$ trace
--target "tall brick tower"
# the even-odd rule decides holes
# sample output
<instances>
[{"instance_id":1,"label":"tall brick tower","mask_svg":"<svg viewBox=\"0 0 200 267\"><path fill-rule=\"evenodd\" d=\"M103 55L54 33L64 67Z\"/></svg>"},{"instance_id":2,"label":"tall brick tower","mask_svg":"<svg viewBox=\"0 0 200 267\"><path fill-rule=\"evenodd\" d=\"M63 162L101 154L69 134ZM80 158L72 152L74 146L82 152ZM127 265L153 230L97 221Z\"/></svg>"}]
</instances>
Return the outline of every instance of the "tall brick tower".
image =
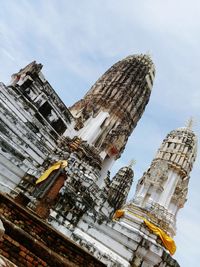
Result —
<instances>
[{"instance_id":1,"label":"tall brick tower","mask_svg":"<svg viewBox=\"0 0 200 267\"><path fill-rule=\"evenodd\" d=\"M141 54L137 55L129 56L115 64L102 75L83 98L72 106L70 110L77 121L75 127L77 136L86 141L91 145L98 149L100 155L103 160L102 177L104 178L107 171L116 159L119 158L124 149L130 135L140 119L149 100L153 83L155 72L155 68L150 56Z\"/></svg>"}]
</instances>

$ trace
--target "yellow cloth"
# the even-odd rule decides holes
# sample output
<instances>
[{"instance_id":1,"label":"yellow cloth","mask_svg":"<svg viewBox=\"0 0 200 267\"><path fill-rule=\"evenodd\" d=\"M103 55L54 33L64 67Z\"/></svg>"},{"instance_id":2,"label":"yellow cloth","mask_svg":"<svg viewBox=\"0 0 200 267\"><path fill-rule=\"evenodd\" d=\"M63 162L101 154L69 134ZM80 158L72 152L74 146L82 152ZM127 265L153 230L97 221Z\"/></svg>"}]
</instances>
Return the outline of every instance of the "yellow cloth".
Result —
<instances>
[{"instance_id":1,"label":"yellow cloth","mask_svg":"<svg viewBox=\"0 0 200 267\"><path fill-rule=\"evenodd\" d=\"M116 211L113 216L113 220L115 220L124 216L124 210L116 210Z\"/></svg>"},{"instance_id":2,"label":"yellow cloth","mask_svg":"<svg viewBox=\"0 0 200 267\"><path fill-rule=\"evenodd\" d=\"M66 160L62 160L60 161L59 161L54 164L49 168L37 179L36 184L40 183L48 178L49 176L52 172L53 171L61 168L65 168L68 164Z\"/></svg>"},{"instance_id":3,"label":"yellow cloth","mask_svg":"<svg viewBox=\"0 0 200 267\"><path fill-rule=\"evenodd\" d=\"M144 221L148 228L152 230L153 232L154 233L159 236L167 250L169 250L170 254L172 255L174 254L176 250L176 246L174 240L161 229L148 221L149 220L144 219Z\"/></svg>"},{"instance_id":4,"label":"yellow cloth","mask_svg":"<svg viewBox=\"0 0 200 267\"><path fill-rule=\"evenodd\" d=\"M163 243L163 244L165 247L170 253L172 256L175 253L176 249L176 245L173 239L168 235L161 229L150 222L143 217L137 215L131 212L127 211L129 213L143 220L146 225L149 229L153 231L153 233L159 236ZM114 215L113 218L114 220L123 217L125 212L124 210L117 210Z\"/></svg>"}]
</instances>

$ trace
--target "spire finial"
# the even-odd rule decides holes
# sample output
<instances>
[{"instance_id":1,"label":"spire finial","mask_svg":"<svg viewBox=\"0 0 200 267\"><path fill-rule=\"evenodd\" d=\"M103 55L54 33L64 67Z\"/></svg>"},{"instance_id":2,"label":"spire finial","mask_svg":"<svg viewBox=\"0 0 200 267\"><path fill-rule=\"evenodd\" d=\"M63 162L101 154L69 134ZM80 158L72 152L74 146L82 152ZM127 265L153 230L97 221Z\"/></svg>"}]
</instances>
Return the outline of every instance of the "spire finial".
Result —
<instances>
[{"instance_id":1,"label":"spire finial","mask_svg":"<svg viewBox=\"0 0 200 267\"><path fill-rule=\"evenodd\" d=\"M192 116L191 118L187 120L186 124L186 128L189 128L187 129L192 130L193 124L194 126L194 120Z\"/></svg>"},{"instance_id":2,"label":"spire finial","mask_svg":"<svg viewBox=\"0 0 200 267\"><path fill-rule=\"evenodd\" d=\"M133 167L136 163L136 160L132 159L129 163L128 167L133 168Z\"/></svg>"},{"instance_id":3,"label":"spire finial","mask_svg":"<svg viewBox=\"0 0 200 267\"><path fill-rule=\"evenodd\" d=\"M152 55L152 51L151 50L147 50L146 55L148 55L150 58Z\"/></svg>"}]
</instances>

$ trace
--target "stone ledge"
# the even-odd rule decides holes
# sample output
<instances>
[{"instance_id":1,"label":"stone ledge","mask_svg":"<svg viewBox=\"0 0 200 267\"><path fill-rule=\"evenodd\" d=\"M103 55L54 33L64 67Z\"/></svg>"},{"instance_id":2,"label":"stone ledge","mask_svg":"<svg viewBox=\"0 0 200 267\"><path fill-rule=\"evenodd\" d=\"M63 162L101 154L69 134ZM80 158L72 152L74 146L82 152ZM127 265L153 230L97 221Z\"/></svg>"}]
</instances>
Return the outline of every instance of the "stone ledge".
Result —
<instances>
[{"instance_id":1,"label":"stone ledge","mask_svg":"<svg viewBox=\"0 0 200 267\"><path fill-rule=\"evenodd\" d=\"M3 267L17 267L17 266L1 255L0 256L0 266Z\"/></svg>"}]
</instances>

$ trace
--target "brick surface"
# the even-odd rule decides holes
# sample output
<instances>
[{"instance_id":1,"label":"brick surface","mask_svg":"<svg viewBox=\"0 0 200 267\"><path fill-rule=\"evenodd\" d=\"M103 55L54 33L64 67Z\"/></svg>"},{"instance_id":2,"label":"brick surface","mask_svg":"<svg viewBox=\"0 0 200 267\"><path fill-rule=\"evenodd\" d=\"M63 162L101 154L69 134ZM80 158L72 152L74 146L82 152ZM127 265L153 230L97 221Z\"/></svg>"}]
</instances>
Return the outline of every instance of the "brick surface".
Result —
<instances>
[{"instance_id":1,"label":"brick surface","mask_svg":"<svg viewBox=\"0 0 200 267\"><path fill-rule=\"evenodd\" d=\"M13 200L5 196L0 193L0 208L2 212L0 217L4 224L6 230L6 234L1 244L0 251L5 254L7 258L14 262L15 261L17 266L23 267L28 266L32 267L37 266L48 267L52 266L59 267L69 266L73 267L84 266L90 267L91 266L100 267L105 265L97 260L73 242L58 232L35 215L14 202ZM58 188L51 192L52 199L56 194ZM10 250L12 253L8 254Z\"/></svg>"},{"instance_id":2,"label":"brick surface","mask_svg":"<svg viewBox=\"0 0 200 267\"><path fill-rule=\"evenodd\" d=\"M25 258L26 258L26 253L22 251L20 251L19 255Z\"/></svg>"}]
</instances>

